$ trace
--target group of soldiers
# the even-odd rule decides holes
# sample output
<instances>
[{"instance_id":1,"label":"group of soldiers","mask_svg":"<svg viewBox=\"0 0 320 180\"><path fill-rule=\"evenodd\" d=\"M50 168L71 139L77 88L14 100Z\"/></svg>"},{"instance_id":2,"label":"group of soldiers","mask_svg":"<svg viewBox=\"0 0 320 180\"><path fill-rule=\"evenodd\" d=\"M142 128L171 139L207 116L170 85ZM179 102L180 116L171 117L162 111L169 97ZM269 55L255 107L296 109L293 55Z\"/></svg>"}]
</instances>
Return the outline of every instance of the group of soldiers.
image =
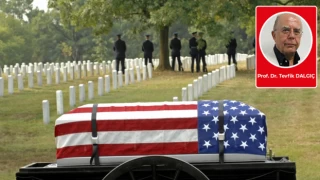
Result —
<instances>
[{"instance_id":1,"label":"group of soldiers","mask_svg":"<svg viewBox=\"0 0 320 180\"><path fill-rule=\"evenodd\" d=\"M189 45L191 60L191 72L194 73L194 65L196 62L196 72L200 72L200 64L202 61L202 72L207 72L207 66L205 57L206 55L207 42L203 38L203 32L193 32L192 37L189 41ZM117 39L114 44L113 49L115 52L116 63L116 67L117 73L119 70L119 65L121 62L121 70L124 74L125 65L124 60L125 62L126 43L121 38L121 34L117 34ZM172 70L175 71L175 62L177 58L178 64L178 71L184 71L181 60L180 55L181 47L181 41L178 37L178 33L174 33L169 46L171 50L172 64ZM144 64L146 65L150 62L154 68L152 60L152 54L154 50L154 44L149 40L150 36L148 33L145 40L142 45L142 50L144 53ZM236 66L237 62L235 58L237 43L235 38L232 38L226 46L228 49L227 53L228 55L228 64L230 65L232 57L233 62ZM237 70L237 65L235 69Z\"/></svg>"}]
</instances>

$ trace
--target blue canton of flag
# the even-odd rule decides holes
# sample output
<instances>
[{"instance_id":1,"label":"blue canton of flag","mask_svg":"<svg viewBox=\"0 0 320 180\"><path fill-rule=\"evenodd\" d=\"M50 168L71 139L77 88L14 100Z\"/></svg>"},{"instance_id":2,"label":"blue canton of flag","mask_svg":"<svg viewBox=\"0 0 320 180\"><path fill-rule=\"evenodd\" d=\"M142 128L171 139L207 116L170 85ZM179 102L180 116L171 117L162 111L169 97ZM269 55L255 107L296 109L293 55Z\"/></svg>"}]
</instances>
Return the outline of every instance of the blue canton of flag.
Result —
<instances>
[{"instance_id":1,"label":"blue canton of flag","mask_svg":"<svg viewBox=\"0 0 320 180\"><path fill-rule=\"evenodd\" d=\"M226 154L245 154L262 155L266 156L267 138L267 132L266 119L265 114L253 107L238 101L224 100L223 101L224 126L225 136L224 145ZM218 136L219 118L218 120L219 112L219 101L198 101L198 130L199 154L213 154L219 152L219 141Z\"/></svg>"}]
</instances>

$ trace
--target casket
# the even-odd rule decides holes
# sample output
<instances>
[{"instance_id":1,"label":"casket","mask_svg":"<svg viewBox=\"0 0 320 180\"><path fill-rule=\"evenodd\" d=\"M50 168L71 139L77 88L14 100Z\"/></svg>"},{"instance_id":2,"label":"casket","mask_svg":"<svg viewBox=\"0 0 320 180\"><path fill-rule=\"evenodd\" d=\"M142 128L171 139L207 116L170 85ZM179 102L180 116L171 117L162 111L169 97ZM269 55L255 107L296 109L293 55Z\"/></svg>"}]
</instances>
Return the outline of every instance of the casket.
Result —
<instances>
[{"instance_id":1,"label":"casket","mask_svg":"<svg viewBox=\"0 0 320 180\"><path fill-rule=\"evenodd\" d=\"M231 100L221 100L217 101L209 100L201 101L167 102L109 103L91 104L87 104L74 109L64 114L57 119L55 123L56 152L57 166L89 165L94 164L98 165L119 164L137 157L153 155L161 155L174 157L191 163L204 162L231 162L266 161L267 134L266 115L259 110L242 102Z\"/></svg>"}]
</instances>

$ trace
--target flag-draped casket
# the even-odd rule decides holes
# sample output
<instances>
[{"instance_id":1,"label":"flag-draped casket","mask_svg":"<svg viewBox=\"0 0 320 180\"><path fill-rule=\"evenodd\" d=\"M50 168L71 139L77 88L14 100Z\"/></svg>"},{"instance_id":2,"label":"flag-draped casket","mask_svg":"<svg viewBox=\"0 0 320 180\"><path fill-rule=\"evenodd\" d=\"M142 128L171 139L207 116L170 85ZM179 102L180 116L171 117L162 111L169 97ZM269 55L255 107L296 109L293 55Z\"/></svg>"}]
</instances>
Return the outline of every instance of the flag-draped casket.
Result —
<instances>
[{"instance_id":1,"label":"flag-draped casket","mask_svg":"<svg viewBox=\"0 0 320 180\"><path fill-rule=\"evenodd\" d=\"M205 101L167 102L123 103L115 103L87 104L74 109L69 112L64 114L57 119L55 125L55 134L57 150L56 154L58 166L87 165L96 161L100 164L118 164L137 157L152 155L165 155L181 159L191 163L200 162L219 162L223 156L223 161L228 162L251 161L264 161L266 157L267 135L266 117L260 110L239 101L225 100L217 101L207 100Z\"/></svg>"}]
</instances>

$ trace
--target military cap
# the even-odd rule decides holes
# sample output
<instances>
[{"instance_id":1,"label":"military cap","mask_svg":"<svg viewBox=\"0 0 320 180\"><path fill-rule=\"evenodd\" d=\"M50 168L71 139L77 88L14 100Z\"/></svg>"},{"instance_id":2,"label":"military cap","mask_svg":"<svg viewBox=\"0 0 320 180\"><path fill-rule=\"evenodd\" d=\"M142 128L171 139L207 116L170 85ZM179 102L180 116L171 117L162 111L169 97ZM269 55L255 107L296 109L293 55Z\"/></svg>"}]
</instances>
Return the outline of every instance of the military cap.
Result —
<instances>
[{"instance_id":1,"label":"military cap","mask_svg":"<svg viewBox=\"0 0 320 180\"><path fill-rule=\"evenodd\" d=\"M178 33L176 32L174 32L174 35L178 35Z\"/></svg>"},{"instance_id":2,"label":"military cap","mask_svg":"<svg viewBox=\"0 0 320 180\"><path fill-rule=\"evenodd\" d=\"M192 35L197 34L197 32L192 32Z\"/></svg>"},{"instance_id":3,"label":"military cap","mask_svg":"<svg viewBox=\"0 0 320 180\"><path fill-rule=\"evenodd\" d=\"M150 34L147 34L144 36L149 37L150 37Z\"/></svg>"},{"instance_id":4,"label":"military cap","mask_svg":"<svg viewBox=\"0 0 320 180\"><path fill-rule=\"evenodd\" d=\"M115 36L121 37L121 35L123 34L119 33Z\"/></svg>"}]
</instances>

